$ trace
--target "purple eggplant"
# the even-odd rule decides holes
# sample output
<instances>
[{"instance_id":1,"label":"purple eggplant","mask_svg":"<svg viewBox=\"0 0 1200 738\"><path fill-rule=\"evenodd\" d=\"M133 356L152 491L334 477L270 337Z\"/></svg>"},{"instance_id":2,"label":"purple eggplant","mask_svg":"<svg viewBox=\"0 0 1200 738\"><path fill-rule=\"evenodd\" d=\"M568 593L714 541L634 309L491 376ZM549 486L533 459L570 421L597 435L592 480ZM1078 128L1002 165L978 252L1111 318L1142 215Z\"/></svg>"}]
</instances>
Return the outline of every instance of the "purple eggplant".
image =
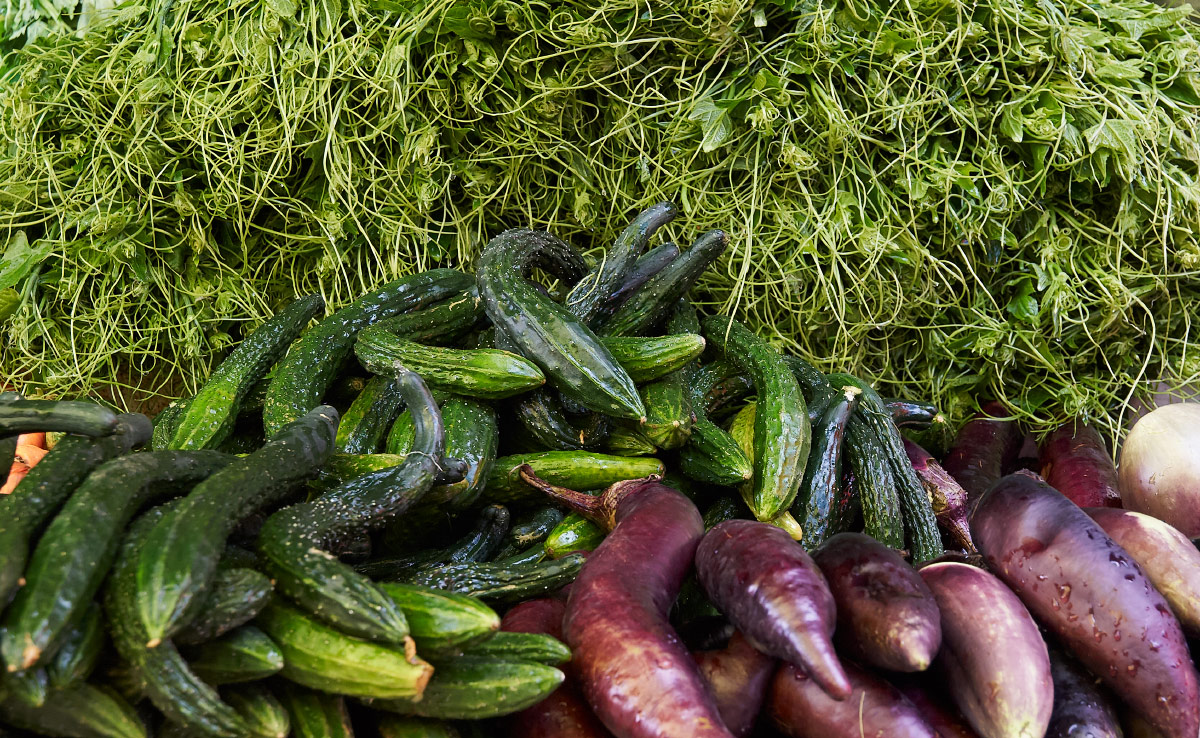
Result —
<instances>
[{"instance_id":1,"label":"purple eggplant","mask_svg":"<svg viewBox=\"0 0 1200 738\"><path fill-rule=\"evenodd\" d=\"M813 553L813 558L824 575L836 606L837 622L835 641L840 652L859 662L892 671L909 672L924 670L930 665L941 644L941 622L937 603L921 576L893 549L864 534L842 533L832 537Z\"/></svg>"},{"instance_id":2,"label":"purple eggplant","mask_svg":"<svg viewBox=\"0 0 1200 738\"><path fill-rule=\"evenodd\" d=\"M518 471L525 481L612 531L588 557L570 590L563 625L564 636L573 653L573 669L587 700L598 717L617 738L734 738L725 725L696 665L668 620L668 612L689 570L704 528L700 513L687 497L652 478L617 483L596 496L556 487L538 479L526 465Z\"/></svg>"},{"instance_id":3,"label":"purple eggplant","mask_svg":"<svg viewBox=\"0 0 1200 738\"><path fill-rule=\"evenodd\" d=\"M1135 512L1108 508L1089 508L1084 511L1119 545L1136 561L1167 601L1186 634L1195 638L1200 637L1200 550L1182 533L1167 523L1151 516Z\"/></svg>"},{"instance_id":4,"label":"purple eggplant","mask_svg":"<svg viewBox=\"0 0 1200 738\"><path fill-rule=\"evenodd\" d=\"M1007 584L1051 633L1125 702L1169 738L1196 738L1200 730L1200 697L1196 674L1181 627L1170 608L1138 563L1080 508L1034 475L1019 472L1003 478L987 492L974 511L971 522L974 541L991 569Z\"/></svg>"},{"instance_id":5,"label":"purple eggplant","mask_svg":"<svg viewBox=\"0 0 1200 738\"><path fill-rule=\"evenodd\" d=\"M1046 482L1080 507L1121 507L1116 467L1103 439L1093 427L1081 423L1069 422L1054 430L1039 446L1040 473Z\"/></svg>"},{"instance_id":6,"label":"purple eggplant","mask_svg":"<svg viewBox=\"0 0 1200 738\"><path fill-rule=\"evenodd\" d=\"M932 683L926 675L901 674L891 676L890 680L914 706L935 731L939 738L979 738L978 734L970 727L962 716L943 693L946 688L940 682Z\"/></svg>"},{"instance_id":7,"label":"purple eggplant","mask_svg":"<svg viewBox=\"0 0 1200 738\"><path fill-rule=\"evenodd\" d=\"M1051 670L1054 686L1054 708L1045 738L1121 738L1122 733L1117 712L1105 691L1099 684L1096 678L1084 669L1070 656L1058 649L1050 649Z\"/></svg>"},{"instance_id":8,"label":"purple eggplant","mask_svg":"<svg viewBox=\"0 0 1200 738\"><path fill-rule=\"evenodd\" d=\"M693 656L716 703L727 728L736 736L742 738L750 733L763 704L767 688L776 667L776 660L760 652L741 634L735 631L725 649L694 652Z\"/></svg>"},{"instance_id":9,"label":"purple eggplant","mask_svg":"<svg viewBox=\"0 0 1200 738\"><path fill-rule=\"evenodd\" d=\"M835 652L831 639L836 625L835 604L824 577L815 562L785 531L773 525L747 520L734 519L720 523L705 535L696 551L695 561L698 578L713 604L761 651L801 668L835 699L844 699L850 694L850 685Z\"/></svg>"},{"instance_id":10,"label":"purple eggplant","mask_svg":"<svg viewBox=\"0 0 1200 738\"><path fill-rule=\"evenodd\" d=\"M984 738L1041 738L1049 722L1053 703L1053 690L1047 647L1035 623L1023 604L999 579L983 570L966 564L947 562L924 567L919 573L932 591L941 612L943 643L937 661L947 689L971 726Z\"/></svg>"},{"instance_id":11,"label":"purple eggplant","mask_svg":"<svg viewBox=\"0 0 1200 738\"><path fill-rule=\"evenodd\" d=\"M801 671L791 664L782 664L771 683L768 699L768 712L776 728L791 738L938 738L937 734L912 703L892 685L851 664L846 664L845 669L852 688L848 700L838 701L833 699Z\"/></svg>"},{"instance_id":12,"label":"purple eggplant","mask_svg":"<svg viewBox=\"0 0 1200 738\"><path fill-rule=\"evenodd\" d=\"M905 448L910 461L930 498L938 524L943 534L952 545L970 552L975 551L969 528L966 491L962 487L926 450L908 439L904 439Z\"/></svg>"},{"instance_id":13,"label":"purple eggplant","mask_svg":"<svg viewBox=\"0 0 1200 738\"><path fill-rule=\"evenodd\" d=\"M954 444L941 465L965 490L968 500L968 510L972 509L989 487L1002 477L1017 458L1024 440L1024 436L1014 421L1001 419L1008 414L1000 404L993 402L984 406L976 417L964 425L957 436Z\"/></svg>"}]
</instances>

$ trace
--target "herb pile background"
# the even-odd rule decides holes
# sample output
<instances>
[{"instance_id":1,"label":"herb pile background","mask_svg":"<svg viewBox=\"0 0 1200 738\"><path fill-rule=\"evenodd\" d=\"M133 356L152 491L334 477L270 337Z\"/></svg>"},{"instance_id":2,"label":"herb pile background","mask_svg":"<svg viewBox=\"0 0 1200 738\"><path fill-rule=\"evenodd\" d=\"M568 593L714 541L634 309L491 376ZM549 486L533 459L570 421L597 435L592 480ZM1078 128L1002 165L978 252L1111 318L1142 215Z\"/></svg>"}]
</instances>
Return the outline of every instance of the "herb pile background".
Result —
<instances>
[{"instance_id":1,"label":"herb pile background","mask_svg":"<svg viewBox=\"0 0 1200 738\"><path fill-rule=\"evenodd\" d=\"M386 278L438 265L466 262L490 236L512 225L547 228L587 250L606 245L637 210L660 199L679 202L685 214L670 231L682 243L713 227L733 234L731 251L694 296L829 369L846 368L910 396L928 396L960 421L976 396L997 396L1034 425L1081 414L1113 426L1130 389L1200 376L1190 321L1200 313L1200 146L1200 48L1185 9L1168 10L1140 0L1059 0L767 2L591 3L158 0L123 4L79 35L49 34L4 59L0 88L0 374L30 392L113 391L127 400L192 389L235 339L296 293L319 290L335 307ZM19 46L22 21L10 9L3 21Z\"/></svg>"}]
</instances>

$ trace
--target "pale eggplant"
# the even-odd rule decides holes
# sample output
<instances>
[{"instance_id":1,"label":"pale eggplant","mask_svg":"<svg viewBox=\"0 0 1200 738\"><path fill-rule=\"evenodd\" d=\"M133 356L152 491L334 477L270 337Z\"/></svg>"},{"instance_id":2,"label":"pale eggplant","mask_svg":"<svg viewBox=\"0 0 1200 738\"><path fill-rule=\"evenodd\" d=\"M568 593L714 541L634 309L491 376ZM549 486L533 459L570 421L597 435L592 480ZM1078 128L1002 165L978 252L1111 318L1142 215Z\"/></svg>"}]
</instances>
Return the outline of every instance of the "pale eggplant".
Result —
<instances>
[{"instance_id":1,"label":"pale eggplant","mask_svg":"<svg viewBox=\"0 0 1200 738\"><path fill-rule=\"evenodd\" d=\"M777 660L760 652L740 633L736 631L723 649L693 652L693 657L717 705L721 716L730 732L739 738L749 735L754 726L764 701L766 691L776 667Z\"/></svg>"},{"instance_id":2,"label":"pale eggplant","mask_svg":"<svg viewBox=\"0 0 1200 738\"><path fill-rule=\"evenodd\" d=\"M1015 421L1003 419L1007 413L1001 405L993 402L984 406L976 417L966 423L960 430L950 451L941 464L963 488L968 496L968 510L972 509L989 487L1004 475L1019 455L1024 438Z\"/></svg>"},{"instance_id":3,"label":"pale eggplant","mask_svg":"<svg viewBox=\"0 0 1200 738\"><path fill-rule=\"evenodd\" d=\"M851 664L844 665L852 688L849 698L841 701L835 700L796 667L785 663L780 666L771 683L768 698L768 712L775 727L790 738L939 738L937 734L913 704L891 684Z\"/></svg>"}]
</instances>

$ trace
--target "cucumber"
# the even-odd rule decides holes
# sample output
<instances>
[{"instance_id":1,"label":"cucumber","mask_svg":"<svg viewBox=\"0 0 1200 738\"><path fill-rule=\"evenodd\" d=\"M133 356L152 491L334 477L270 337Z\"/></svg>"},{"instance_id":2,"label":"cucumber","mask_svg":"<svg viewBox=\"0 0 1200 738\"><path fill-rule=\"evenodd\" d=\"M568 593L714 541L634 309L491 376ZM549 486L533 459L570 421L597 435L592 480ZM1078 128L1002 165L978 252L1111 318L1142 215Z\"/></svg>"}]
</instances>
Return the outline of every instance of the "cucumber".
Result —
<instances>
[{"instance_id":1,"label":"cucumber","mask_svg":"<svg viewBox=\"0 0 1200 738\"><path fill-rule=\"evenodd\" d=\"M671 314L680 298L684 296L700 276L725 251L730 237L723 231L716 230L704 234L697 239L690 248L655 274L609 315L603 318L598 324L597 333L608 336L627 336L640 335L662 322Z\"/></svg>"},{"instance_id":2,"label":"cucumber","mask_svg":"<svg viewBox=\"0 0 1200 738\"><path fill-rule=\"evenodd\" d=\"M273 592L273 584L266 575L249 568L228 568L217 571L195 618L175 636L175 643L182 645L193 645L212 640L252 620L268 602Z\"/></svg>"},{"instance_id":3,"label":"cucumber","mask_svg":"<svg viewBox=\"0 0 1200 738\"><path fill-rule=\"evenodd\" d=\"M904 548L904 525L898 491L887 458L886 452L871 429L861 417L858 412L850 418L844 443L846 456L860 502L863 518L864 532L887 546L897 549Z\"/></svg>"},{"instance_id":4,"label":"cucumber","mask_svg":"<svg viewBox=\"0 0 1200 738\"><path fill-rule=\"evenodd\" d=\"M250 728L252 738L287 738L291 730L289 713L278 698L268 690L260 685L251 684L228 690L224 695L225 699L238 713Z\"/></svg>"},{"instance_id":5,"label":"cucumber","mask_svg":"<svg viewBox=\"0 0 1200 738\"><path fill-rule=\"evenodd\" d=\"M890 398L883 401L886 408L897 427L909 427L920 430L928 428L936 423L945 423L945 418L941 414L936 405Z\"/></svg>"},{"instance_id":6,"label":"cucumber","mask_svg":"<svg viewBox=\"0 0 1200 738\"><path fill-rule=\"evenodd\" d=\"M736 486L748 481L753 477L753 466L748 456L727 432L708 420L697 419L693 424L687 444L680 450L679 467L682 473L695 480L721 486Z\"/></svg>"},{"instance_id":7,"label":"cucumber","mask_svg":"<svg viewBox=\"0 0 1200 738\"><path fill-rule=\"evenodd\" d=\"M305 611L353 636L403 645L409 632L402 611L370 581L325 551L331 541L353 531L377 529L405 512L429 490L444 462L444 435L440 412L420 376L406 371L399 375L403 399L414 416L416 427L415 453L409 455L402 464L356 478L310 502L296 504L272 514L259 533L258 546L277 591L298 604Z\"/></svg>"},{"instance_id":8,"label":"cucumber","mask_svg":"<svg viewBox=\"0 0 1200 738\"><path fill-rule=\"evenodd\" d=\"M399 381L393 376L375 376L370 379L363 390L340 418L334 449L339 453L356 454L371 454L377 452L402 406Z\"/></svg>"},{"instance_id":9,"label":"cucumber","mask_svg":"<svg viewBox=\"0 0 1200 738\"><path fill-rule=\"evenodd\" d=\"M54 656L46 665L46 671L51 689L64 689L83 682L88 679L95 668L107 640L103 619L99 606L92 602L82 614L78 621L66 635Z\"/></svg>"},{"instance_id":10,"label":"cucumber","mask_svg":"<svg viewBox=\"0 0 1200 738\"><path fill-rule=\"evenodd\" d=\"M604 451L611 454L624 457L635 456L652 456L658 452L658 448L641 428L632 428L625 426L616 426L609 433L603 445Z\"/></svg>"},{"instance_id":11,"label":"cucumber","mask_svg":"<svg viewBox=\"0 0 1200 738\"><path fill-rule=\"evenodd\" d=\"M489 659L537 662L553 666L568 662L571 658L571 649L559 640L547 634L499 631L490 638L464 650L462 655Z\"/></svg>"},{"instance_id":12,"label":"cucumber","mask_svg":"<svg viewBox=\"0 0 1200 738\"><path fill-rule=\"evenodd\" d=\"M818 423L823 416L828 407L839 399L841 393L831 385L827 377L808 362L798 357L792 356L784 356L785 360L797 380L808 406L810 422L814 424Z\"/></svg>"},{"instance_id":13,"label":"cucumber","mask_svg":"<svg viewBox=\"0 0 1200 738\"><path fill-rule=\"evenodd\" d=\"M444 719L488 719L510 714L538 703L556 689L564 679L563 673L554 667L532 662L482 659L463 656L437 662L435 673L419 699L374 699L367 702L371 708L407 715Z\"/></svg>"},{"instance_id":14,"label":"cucumber","mask_svg":"<svg viewBox=\"0 0 1200 738\"><path fill-rule=\"evenodd\" d=\"M224 359L190 401L178 419L172 422L175 426L167 448L194 450L217 447L229 433L238 414L242 401L251 389L281 357L307 324L325 308L324 299L318 295L308 295L291 302L249 335Z\"/></svg>"},{"instance_id":15,"label":"cucumber","mask_svg":"<svg viewBox=\"0 0 1200 738\"><path fill-rule=\"evenodd\" d=\"M415 426L412 412L405 410L396 417L389 430L384 445L385 454L403 457L411 450L415 437Z\"/></svg>"},{"instance_id":16,"label":"cucumber","mask_svg":"<svg viewBox=\"0 0 1200 738\"><path fill-rule=\"evenodd\" d=\"M320 468L332 450L338 413L332 408L323 405L281 429L258 451L239 459L195 487L174 512L163 518L149 535L136 568L137 616L152 645L182 629L194 615L212 580L227 538L238 521L253 511L279 501Z\"/></svg>"},{"instance_id":17,"label":"cucumber","mask_svg":"<svg viewBox=\"0 0 1200 738\"><path fill-rule=\"evenodd\" d=\"M754 475L746 502L758 520L769 521L788 509L794 501L803 478L811 443L811 428L806 405L795 377L781 355L741 324L729 318L714 316L703 321L704 335L724 353L726 359L750 375L757 389L758 405L755 415L754 440Z\"/></svg>"},{"instance_id":18,"label":"cucumber","mask_svg":"<svg viewBox=\"0 0 1200 738\"><path fill-rule=\"evenodd\" d=\"M671 202L660 202L641 212L623 231L606 253L600 264L581 278L568 294L564 302L569 311L585 323L591 322L606 306L617 291L635 269L640 256L654 233L678 215L678 210Z\"/></svg>"},{"instance_id":19,"label":"cucumber","mask_svg":"<svg viewBox=\"0 0 1200 738\"><path fill-rule=\"evenodd\" d=\"M613 311L655 274L660 271L680 255L681 251L675 242L666 242L649 250L639 258L622 283L612 294L604 307L603 312L607 314Z\"/></svg>"},{"instance_id":20,"label":"cucumber","mask_svg":"<svg viewBox=\"0 0 1200 738\"><path fill-rule=\"evenodd\" d=\"M15 591L22 583L31 539L93 469L108 459L125 454L149 441L152 430L149 420L142 414L119 416L117 431L111 435L96 439L77 436L67 436L35 466L28 473L11 494L0 496L0 608L7 604Z\"/></svg>"},{"instance_id":21,"label":"cucumber","mask_svg":"<svg viewBox=\"0 0 1200 738\"><path fill-rule=\"evenodd\" d=\"M665 468L661 461L655 458L625 457L582 451L550 451L544 452L510 455L496 459L485 487L485 497L489 502L516 503L543 502L541 493L526 485L516 471L523 464L530 465L538 477L551 484L572 489L598 489L620 481L664 474Z\"/></svg>"},{"instance_id":22,"label":"cucumber","mask_svg":"<svg viewBox=\"0 0 1200 738\"><path fill-rule=\"evenodd\" d=\"M422 569L450 564L475 562L487 560L498 549L509 529L510 514L506 507L491 504L480 511L474 528L463 537L451 545L441 549L427 550L405 556L374 560L355 567L357 572L373 579L399 580Z\"/></svg>"},{"instance_id":23,"label":"cucumber","mask_svg":"<svg viewBox=\"0 0 1200 738\"><path fill-rule=\"evenodd\" d=\"M577 513L570 513L563 520L550 534L545 541L544 550L551 559L558 559L574 552L594 550L604 539L607 533L602 527Z\"/></svg>"},{"instance_id":24,"label":"cucumber","mask_svg":"<svg viewBox=\"0 0 1200 738\"><path fill-rule=\"evenodd\" d=\"M830 405L817 427L800 494L790 510L804 531L804 546L813 551L832 535L846 530L852 513L842 484L842 469L843 443L849 421L858 404L861 392L856 386L845 387L841 399Z\"/></svg>"},{"instance_id":25,"label":"cucumber","mask_svg":"<svg viewBox=\"0 0 1200 738\"><path fill-rule=\"evenodd\" d=\"M408 583L451 591L476 597L487 602L509 603L532 598L557 590L574 580L583 564L584 556L578 552L561 558L527 565L513 566L501 562L462 564L445 566L424 571L413 577Z\"/></svg>"},{"instance_id":26,"label":"cucumber","mask_svg":"<svg viewBox=\"0 0 1200 738\"><path fill-rule=\"evenodd\" d=\"M284 657L282 676L303 686L355 697L420 698L434 668L415 656L407 656L404 650L356 639L335 630L276 600L267 606L255 621L278 645Z\"/></svg>"},{"instance_id":27,"label":"cucumber","mask_svg":"<svg viewBox=\"0 0 1200 738\"><path fill-rule=\"evenodd\" d=\"M50 690L48 674L44 668L34 668L19 672L7 671L0 674L0 695L5 695L7 700L12 703L17 703L30 707L42 707L45 703Z\"/></svg>"},{"instance_id":28,"label":"cucumber","mask_svg":"<svg viewBox=\"0 0 1200 738\"><path fill-rule=\"evenodd\" d=\"M588 413L582 416L572 417L549 391L542 389L533 392L519 400L513 408L513 414L524 429L539 447L556 450L580 450L595 447L604 441L611 431L607 417L596 413Z\"/></svg>"},{"instance_id":29,"label":"cucumber","mask_svg":"<svg viewBox=\"0 0 1200 738\"><path fill-rule=\"evenodd\" d=\"M459 731L450 723L439 720L388 715L379 720L378 733L381 738L461 738Z\"/></svg>"},{"instance_id":30,"label":"cucumber","mask_svg":"<svg viewBox=\"0 0 1200 738\"><path fill-rule=\"evenodd\" d=\"M199 677L214 685L256 681L278 673L283 667L283 656L278 646L261 630L251 625L244 625L218 638L182 652L192 669Z\"/></svg>"},{"instance_id":31,"label":"cucumber","mask_svg":"<svg viewBox=\"0 0 1200 738\"><path fill-rule=\"evenodd\" d=\"M404 612L419 652L444 652L461 648L489 637L499 629L500 617L495 611L476 598L437 589L408 584L381 583L380 586Z\"/></svg>"},{"instance_id":32,"label":"cucumber","mask_svg":"<svg viewBox=\"0 0 1200 738\"><path fill-rule=\"evenodd\" d=\"M495 349L458 349L428 346L399 337L382 326L374 326L360 332L354 348L356 356L367 369L376 373L389 374L406 370L418 373L431 386L463 395L485 399L500 399L530 391L546 383L545 377L534 363L517 354Z\"/></svg>"},{"instance_id":33,"label":"cucumber","mask_svg":"<svg viewBox=\"0 0 1200 738\"><path fill-rule=\"evenodd\" d=\"M395 280L357 299L349 305L329 315L303 334L277 367L264 401L263 420L268 437L273 437L287 425L317 407L351 349L359 331L380 320L407 311L417 309L460 294L472 287L470 275L455 270L437 269Z\"/></svg>"},{"instance_id":34,"label":"cucumber","mask_svg":"<svg viewBox=\"0 0 1200 738\"><path fill-rule=\"evenodd\" d=\"M234 457L214 451L160 451L134 454L110 460L95 470L78 488L44 532L28 563L25 583L4 615L5 634L0 641L0 651L6 663L26 670L56 649L74 621L93 599L108 572L126 525L140 507L157 498L170 496L228 466Z\"/></svg>"},{"instance_id":35,"label":"cucumber","mask_svg":"<svg viewBox=\"0 0 1200 738\"><path fill-rule=\"evenodd\" d=\"M146 738L147 732L133 708L113 691L85 683L51 692L43 706L33 707L8 699L0 702L0 713L5 721L19 728L43 735L60 736L67 738Z\"/></svg>"},{"instance_id":36,"label":"cucumber","mask_svg":"<svg viewBox=\"0 0 1200 738\"><path fill-rule=\"evenodd\" d=\"M147 648L148 637L137 614L136 575L140 552L145 546L154 527L179 507L179 500L148 511L131 525L106 585L104 596L104 610L116 650L129 667L131 686L142 689L155 707L169 719L189 729L213 738L237 738L248 735L248 727L236 712L220 699L219 695L190 669L171 641L163 641L155 648Z\"/></svg>"},{"instance_id":37,"label":"cucumber","mask_svg":"<svg viewBox=\"0 0 1200 738\"><path fill-rule=\"evenodd\" d=\"M684 377L677 372L642 386L641 393L647 412L647 418L641 430L653 444L662 450L676 450L686 444L691 435L694 419L684 383Z\"/></svg>"},{"instance_id":38,"label":"cucumber","mask_svg":"<svg viewBox=\"0 0 1200 738\"><path fill-rule=\"evenodd\" d=\"M544 542L550 533L564 519L564 513L556 507L548 506L530 512L525 518L513 524L501 548L491 558L503 559L527 550Z\"/></svg>"},{"instance_id":39,"label":"cucumber","mask_svg":"<svg viewBox=\"0 0 1200 738\"><path fill-rule=\"evenodd\" d=\"M547 234L521 229L513 229L500 234L485 246L477 264L478 285L487 313L498 333L517 345L519 352L540 368L550 384L566 397L594 411L620 418L639 420L644 416L644 409L633 382L592 331L572 314L540 293L525 277L526 270L536 262L559 261L558 276L567 279L580 274L582 262L567 245Z\"/></svg>"},{"instance_id":40,"label":"cucumber","mask_svg":"<svg viewBox=\"0 0 1200 738\"><path fill-rule=\"evenodd\" d=\"M152 450L167 450L180 420L187 409L191 397L182 397L172 401L153 418L153 428L150 446Z\"/></svg>"},{"instance_id":41,"label":"cucumber","mask_svg":"<svg viewBox=\"0 0 1200 738\"><path fill-rule=\"evenodd\" d=\"M363 475L398 466L406 460L406 454L393 454L389 452L372 454L331 454L326 464L321 468L318 478L311 485L320 491L324 492Z\"/></svg>"},{"instance_id":42,"label":"cucumber","mask_svg":"<svg viewBox=\"0 0 1200 738\"><path fill-rule=\"evenodd\" d=\"M658 379L672 373L698 358L704 351L706 342L703 336L693 333L679 333L660 337L606 336L600 339L633 380L640 384Z\"/></svg>"},{"instance_id":43,"label":"cucumber","mask_svg":"<svg viewBox=\"0 0 1200 738\"><path fill-rule=\"evenodd\" d=\"M727 520L744 518L747 511L743 503L738 499L732 496L727 495L718 498L705 510L702 517L706 531L710 530L718 524Z\"/></svg>"},{"instance_id":44,"label":"cucumber","mask_svg":"<svg viewBox=\"0 0 1200 738\"><path fill-rule=\"evenodd\" d=\"M446 345L469 332L484 315L483 306L476 287L472 285L470 289L423 308L382 320L377 325L395 334L420 343Z\"/></svg>"},{"instance_id":45,"label":"cucumber","mask_svg":"<svg viewBox=\"0 0 1200 738\"><path fill-rule=\"evenodd\" d=\"M291 731L294 738L354 738L354 733L344 699L340 696L306 689L297 685L284 683L280 692L280 700L287 712L290 719Z\"/></svg>"},{"instance_id":46,"label":"cucumber","mask_svg":"<svg viewBox=\"0 0 1200 738\"><path fill-rule=\"evenodd\" d=\"M57 431L92 437L111 435L118 430L118 415L110 409L91 402L79 401L40 400L17 399L0 404L0 438L34 432Z\"/></svg>"}]
</instances>

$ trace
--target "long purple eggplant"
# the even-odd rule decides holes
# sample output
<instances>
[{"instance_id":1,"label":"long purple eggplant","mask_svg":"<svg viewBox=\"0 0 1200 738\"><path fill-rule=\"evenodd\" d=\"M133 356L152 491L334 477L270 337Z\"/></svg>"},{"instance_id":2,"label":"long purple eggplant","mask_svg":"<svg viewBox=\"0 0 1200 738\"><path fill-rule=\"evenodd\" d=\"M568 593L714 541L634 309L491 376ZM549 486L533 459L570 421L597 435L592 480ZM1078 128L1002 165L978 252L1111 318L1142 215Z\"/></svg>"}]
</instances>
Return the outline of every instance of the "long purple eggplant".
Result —
<instances>
[{"instance_id":1,"label":"long purple eggplant","mask_svg":"<svg viewBox=\"0 0 1200 738\"><path fill-rule=\"evenodd\" d=\"M1020 600L996 577L981 569L961 563L939 563L921 568L920 573L932 592L941 611L943 643L937 661L947 689L971 726L984 738L1041 738L1048 724L1053 704L1053 691L1047 647L1034 621Z\"/></svg>"},{"instance_id":2,"label":"long purple eggplant","mask_svg":"<svg viewBox=\"0 0 1200 738\"><path fill-rule=\"evenodd\" d=\"M848 700L836 701L792 664L782 664L772 681L768 698L768 712L776 728L791 738L938 738L937 734L912 703L890 684L851 664L845 666L852 689Z\"/></svg>"},{"instance_id":3,"label":"long purple eggplant","mask_svg":"<svg viewBox=\"0 0 1200 738\"><path fill-rule=\"evenodd\" d=\"M991 568L1021 599L1038 620L1092 672L1168 738L1196 738L1200 730L1200 702L1196 673L1180 626L1168 604L1136 561L1082 510L1035 475L1020 472L1005 477L992 487L976 507L971 521L974 540Z\"/></svg>"},{"instance_id":4,"label":"long purple eggplant","mask_svg":"<svg viewBox=\"0 0 1200 738\"><path fill-rule=\"evenodd\" d=\"M972 509L977 502L991 486L1005 474L1009 466L1015 462L1025 438L1014 421L1001 419L1008 414L1002 406L994 402L984 406L978 415L961 428L951 449L941 465L964 489L968 498L968 510Z\"/></svg>"},{"instance_id":5,"label":"long purple eggplant","mask_svg":"<svg viewBox=\"0 0 1200 738\"><path fill-rule=\"evenodd\" d=\"M939 526L944 536L952 545L970 552L975 551L969 528L966 491L925 449L909 440L904 438L905 449L910 461L929 496Z\"/></svg>"},{"instance_id":6,"label":"long purple eggplant","mask_svg":"<svg viewBox=\"0 0 1200 738\"><path fill-rule=\"evenodd\" d=\"M1078 664L1072 657L1053 647L1050 651L1050 661L1054 687L1054 706L1050 723L1044 738L1121 738L1122 734L1118 715L1106 692L1101 688L1096 679Z\"/></svg>"},{"instance_id":7,"label":"long purple eggplant","mask_svg":"<svg viewBox=\"0 0 1200 738\"><path fill-rule=\"evenodd\" d=\"M1194 638L1200 637L1200 550L1182 533L1167 523L1151 516L1135 512L1108 508L1089 508L1085 510L1099 526L1138 563L1168 603L1186 633Z\"/></svg>"},{"instance_id":8,"label":"long purple eggplant","mask_svg":"<svg viewBox=\"0 0 1200 738\"><path fill-rule=\"evenodd\" d=\"M589 556L571 588L563 624L564 635L573 652L573 668L586 699L599 718L617 738L734 738L724 724L696 664L666 619L689 568L704 530L701 514L687 497L652 478L617 483L596 497L557 487L538 479L526 465L518 472L526 482L612 531Z\"/></svg>"},{"instance_id":9,"label":"long purple eggplant","mask_svg":"<svg viewBox=\"0 0 1200 738\"><path fill-rule=\"evenodd\" d=\"M940 681L936 682L928 678L929 674L899 674L889 676L889 680L910 700L925 720L935 731L940 738L980 738L944 694L945 687Z\"/></svg>"},{"instance_id":10,"label":"long purple eggplant","mask_svg":"<svg viewBox=\"0 0 1200 738\"><path fill-rule=\"evenodd\" d=\"M1039 446L1040 473L1046 482L1081 507L1121 507L1116 467L1104 441L1096 429L1083 423L1069 422L1054 430Z\"/></svg>"},{"instance_id":11,"label":"long purple eggplant","mask_svg":"<svg viewBox=\"0 0 1200 738\"><path fill-rule=\"evenodd\" d=\"M832 637L836 624L836 608L825 578L812 558L782 529L769 524L746 520L735 519L721 522L706 534L697 549L695 560L698 578L712 602L757 647L765 653L800 667L835 699L844 699L850 694L850 685L834 650Z\"/></svg>"},{"instance_id":12,"label":"long purple eggplant","mask_svg":"<svg viewBox=\"0 0 1200 738\"><path fill-rule=\"evenodd\" d=\"M842 533L832 537L813 553L813 558L824 575L836 606L837 622L835 641L839 652L865 664L893 671L908 672L924 670L930 665L941 644L941 622L937 603L922 578L896 551L865 534Z\"/></svg>"},{"instance_id":13,"label":"long purple eggplant","mask_svg":"<svg viewBox=\"0 0 1200 738\"><path fill-rule=\"evenodd\" d=\"M693 652L693 656L717 705L722 718L730 732L741 738L749 734L753 728L764 701L768 685L776 667L775 659L760 652L739 632L735 631L729 642L723 649Z\"/></svg>"}]
</instances>

